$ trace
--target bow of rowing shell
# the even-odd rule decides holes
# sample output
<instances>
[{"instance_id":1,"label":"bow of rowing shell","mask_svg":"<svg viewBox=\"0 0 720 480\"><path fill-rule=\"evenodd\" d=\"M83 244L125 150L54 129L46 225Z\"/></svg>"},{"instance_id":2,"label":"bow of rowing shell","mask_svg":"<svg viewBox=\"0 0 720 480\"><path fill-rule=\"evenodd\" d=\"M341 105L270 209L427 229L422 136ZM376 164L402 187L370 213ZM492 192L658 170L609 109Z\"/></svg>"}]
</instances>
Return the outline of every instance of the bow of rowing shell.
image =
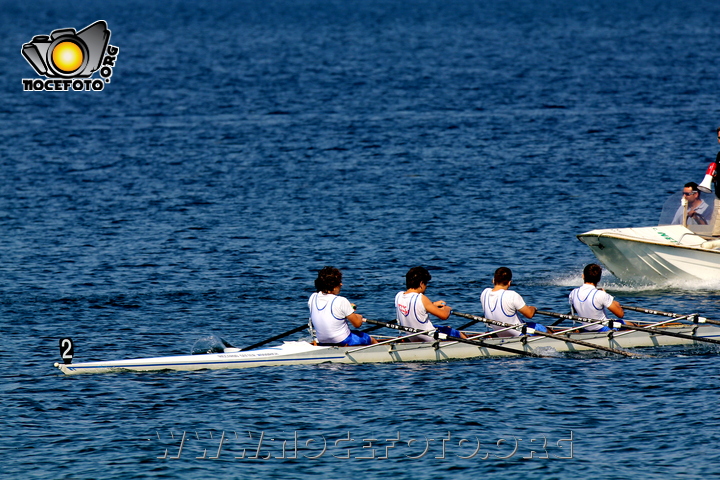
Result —
<instances>
[{"instance_id":1,"label":"bow of rowing shell","mask_svg":"<svg viewBox=\"0 0 720 480\"><path fill-rule=\"evenodd\" d=\"M431 343L404 343L398 342L362 347L338 347L316 346L303 341L291 341L279 346L248 351L228 351L224 353L146 358L66 364L56 363L56 367L66 374L103 373L122 371L159 371L164 370L187 371L207 369L232 369L265 366L310 365L329 363L356 364L365 363L414 362L434 362L498 356L517 356L515 354L486 347L451 341ZM639 332L631 332L617 337L604 333L575 333L567 335L569 339L579 339L592 344L616 348L636 348L678 345L702 345L700 341ZM486 344L507 346L519 350L550 356L567 352L591 351L591 347L549 338L523 337L483 339ZM701 338L720 338L720 328L713 326L683 325L664 328L669 332L683 333Z\"/></svg>"}]
</instances>

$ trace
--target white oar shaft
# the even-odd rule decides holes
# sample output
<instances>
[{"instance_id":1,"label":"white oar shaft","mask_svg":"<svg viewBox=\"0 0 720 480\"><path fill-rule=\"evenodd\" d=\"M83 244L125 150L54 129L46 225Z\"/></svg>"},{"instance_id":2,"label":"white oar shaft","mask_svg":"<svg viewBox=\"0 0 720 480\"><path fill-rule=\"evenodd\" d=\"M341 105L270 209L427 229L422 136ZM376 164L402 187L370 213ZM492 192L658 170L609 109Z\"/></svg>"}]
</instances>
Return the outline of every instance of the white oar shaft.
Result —
<instances>
[{"instance_id":1,"label":"white oar shaft","mask_svg":"<svg viewBox=\"0 0 720 480\"><path fill-rule=\"evenodd\" d=\"M465 343L489 349L493 349L519 355L537 357L543 357L543 355L528 351L520 350L499 345L491 344L481 341L464 339L444 334L440 334L440 339L448 339L452 341L456 341L461 343ZM404 326L397 324L393 324L366 319L367 323L384 326L388 328L414 333L421 333L422 330Z\"/></svg>"},{"instance_id":2,"label":"white oar shaft","mask_svg":"<svg viewBox=\"0 0 720 480\"><path fill-rule=\"evenodd\" d=\"M636 326L624 323L623 328L630 330L638 331L658 335L664 335L707 343L720 344L720 340L703 337L699 337L695 335L690 335L676 332L664 331L652 328ZM574 315L558 314L560 313L541 311L537 311L536 313L558 317L573 320L577 320L583 322L597 321L598 320L585 317L581 317ZM691 314L682 316L674 317L675 320L688 319L696 316L698 314ZM606 321L610 322L611 320Z\"/></svg>"},{"instance_id":3,"label":"white oar shaft","mask_svg":"<svg viewBox=\"0 0 720 480\"><path fill-rule=\"evenodd\" d=\"M642 313L665 316L676 318L683 317L683 315L675 313L662 311L640 307L636 307L627 305L622 305L622 308L627 310L636 311ZM720 325L720 321L712 320L700 316L694 315L693 321L699 323L707 323L711 324Z\"/></svg>"},{"instance_id":4,"label":"white oar shaft","mask_svg":"<svg viewBox=\"0 0 720 480\"><path fill-rule=\"evenodd\" d=\"M655 327L664 325L668 323L676 322L678 320L676 319L681 318L683 317L678 317L678 318L674 318L672 319L654 323L649 325L643 325L644 328L653 328ZM634 332L634 330L629 330L622 332L618 333L614 333L613 336L615 338L617 337L626 335Z\"/></svg>"},{"instance_id":5,"label":"white oar shaft","mask_svg":"<svg viewBox=\"0 0 720 480\"><path fill-rule=\"evenodd\" d=\"M481 340L485 338L490 337L495 334L499 332L515 329L513 328L507 328L499 330L496 331L492 331L468 337L468 340ZM458 343L460 342L454 341L453 342L449 342L442 345L441 346L441 347L445 347L453 345Z\"/></svg>"},{"instance_id":6,"label":"white oar shaft","mask_svg":"<svg viewBox=\"0 0 720 480\"><path fill-rule=\"evenodd\" d=\"M347 351L346 354L350 354L359 351L379 346L402 341L409 338L424 334L426 335L434 331L434 329L424 331L410 334L380 342L375 344L367 345L351 350Z\"/></svg>"},{"instance_id":7,"label":"white oar shaft","mask_svg":"<svg viewBox=\"0 0 720 480\"><path fill-rule=\"evenodd\" d=\"M575 327L568 328L558 331L555 332L556 334L561 335L565 335L571 333L578 332L584 328L588 325L592 325L592 324L588 324L587 325L583 324ZM530 339L528 339L527 342L534 342L542 339L543 337L539 336L541 337L537 337ZM595 322L594 324L600 324L603 322Z\"/></svg>"}]
</instances>

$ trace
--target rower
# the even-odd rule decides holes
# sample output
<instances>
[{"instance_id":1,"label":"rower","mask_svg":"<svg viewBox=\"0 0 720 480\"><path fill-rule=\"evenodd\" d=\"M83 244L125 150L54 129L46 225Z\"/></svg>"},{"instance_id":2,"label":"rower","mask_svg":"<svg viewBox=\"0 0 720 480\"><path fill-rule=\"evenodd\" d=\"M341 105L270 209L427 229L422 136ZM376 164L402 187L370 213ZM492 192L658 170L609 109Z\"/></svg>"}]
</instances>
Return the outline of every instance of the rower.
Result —
<instances>
[{"instance_id":1,"label":"rower","mask_svg":"<svg viewBox=\"0 0 720 480\"><path fill-rule=\"evenodd\" d=\"M569 296L569 302L572 310L577 316L601 320L608 320L606 313L606 309L615 315L620 319L624 316L624 311L617 300L602 289L597 287L602 275L602 268L596 264L589 264L584 268L583 275L584 284L580 287L574 289ZM612 330L609 327L598 324L590 324L586 322L582 322L586 327L582 330L590 332L608 332ZM625 323L622 319L619 323Z\"/></svg>"},{"instance_id":2,"label":"rower","mask_svg":"<svg viewBox=\"0 0 720 480\"><path fill-rule=\"evenodd\" d=\"M500 267L494 272L493 281L494 287L485 289L481 295L481 303L483 307L485 317L496 321L514 325L524 325L542 332L547 332L547 328L543 325L535 322L524 321L518 317L517 312L531 320L538 308L526 305L521 295L514 291L509 289L512 282L512 271L506 267ZM500 331L497 335L501 337L512 337L522 335L521 329ZM494 331L504 328L490 324Z\"/></svg>"},{"instance_id":3,"label":"rower","mask_svg":"<svg viewBox=\"0 0 720 480\"><path fill-rule=\"evenodd\" d=\"M355 307L344 297L338 295L342 286L342 273L336 268L328 266L319 271L315 283L316 293L312 294L308 302L310 313L310 319L319 345L349 346L374 344L378 342L366 333L358 330L350 330L348 322L357 329L363 324L364 318L359 314L355 312Z\"/></svg>"},{"instance_id":4,"label":"rower","mask_svg":"<svg viewBox=\"0 0 720 480\"><path fill-rule=\"evenodd\" d=\"M421 266L410 268L406 275L406 291L399 291L395 298L396 315L398 323L403 326L423 330L429 330L433 329L450 336L464 339L468 338L462 332L447 326L434 326L429 319L429 313L445 321L450 316L452 309L443 300L433 302L424 294L431 276L427 269ZM430 342L435 341L432 337L425 335L416 335L407 339L412 342Z\"/></svg>"}]
</instances>

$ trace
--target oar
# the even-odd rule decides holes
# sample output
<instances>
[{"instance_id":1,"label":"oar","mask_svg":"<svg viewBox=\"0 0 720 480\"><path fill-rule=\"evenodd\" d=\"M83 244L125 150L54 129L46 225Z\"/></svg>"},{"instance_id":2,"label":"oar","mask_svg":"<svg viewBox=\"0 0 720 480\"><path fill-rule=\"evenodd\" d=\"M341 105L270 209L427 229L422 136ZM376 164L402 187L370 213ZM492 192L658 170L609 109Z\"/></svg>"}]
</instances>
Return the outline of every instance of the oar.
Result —
<instances>
[{"instance_id":1,"label":"oar","mask_svg":"<svg viewBox=\"0 0 720 480\"><path fill-rule=\"evenodd\" d=\"M472 321L467 323L463 325L458 328L459 331L463 331L467 329L471 326L479 322L475 320Z\"/></svg>"},{"instance_id":2,"label":"oar","mask_svg":"<svg viewBox=\"0 0 720 480\"><path fill-rule=\"evenodd\" d=\"M383 345L400 342L412 337L420 335L426 335L429 333L433 332L434 328L430 330L420 331L420 332L407 335L379 342L375 344L365 345L355 349L347 351L346 355L350 354L367 349L372 348ZM374 326L378 328L384 328L384 326L378 326Z\"/></svg>"},{"instance_id":3,"label":"oar","mask_svg":"<svg viewBox=\"0 0 720 480\"><path fill-rule=\"evenodd\" d=\"M481 321L477 319L474 319L469 322L465 324L458 328L459 331L463 331L470 327L471 326Z\"/></svg>"},{"instance_id":4,"label":"oar","mask_svg":"<svg viewBox=\"0 0 720 480\"><path fill-rule=\"evenodd\" d=\"M650 309L640 307L636 307L625 305L620 305L624 309L644 313L658 315L671 317L673 318L684 317L684 315L676 314L677 313L666 312ZM698 323L705 323L717 325L720 325L720 321L712 320L702 317L694 316L696 317L692 320Z\"/></svg>"},{"instance_id":5,"label":"oar","mask_svg":"<svg viewBox=\"0 0 720 480\"><path fill-rule=\"evenodd\" d=\"M642 327L628 324L624 324L623 328L630 330L640 331L657 335L665 335L674 337L702 342L717 344L720 344L720 340L718 340L690 335L674 332L668 332L653 328ZM557 317L562 316L566 319L575 320L583 322L597 322L597 319L561 314L553 312L539 311L535 313ZM695 316L697 314L693 314L689 315L681 316L674 318L685 319Z\"/></svg>"},{"instance_id":6,"label":"oar","mask_svg":"<svg viewBox=\"0 0 720 480\"><path fill-rule=\"evenodd\" d=\"M577 344L592 348L593 349L597 349L630 357L636 357L643 356L631 352L595 344L592 343L566 337L536 330L534 330L534 334L551 338L564 342ZM513 325L493 320L483 317L456 312L453 311L452 314L460 317L472 319L477 319L488 324L504 327L510 327ZM519 330L523 327L519 325L515 325L515 328ZM540 313L539 311L535 313Z\"/></svg>"},{"instance_id":7,"label":"oar","mask_svg":"<svg viewBox=\"0 0 720 480\"><path fill-rule=\"evenodd\" d=\"M536 314L539 314L558 318L559 319L551 324L552 327L560 323L564 320L576 320L581 318L571 314L561 314L556 312L540 310L536 310ZM612 320L585 319L584 318L583 322L599 325L605 324Z\"/></svg>"},{"instance_id":8,"label":"oar","mask_svg":"<svg viewBox=\"0 0 720 480\"><path fill-rule=\"evenodd\" d=\"M385 327L382 325L374 325L374 326L366 328L367 329L361 330L365 333L368 333ZM387 322L392 324L397 323L397 320L393 320L389 322Z\"/></svg>"},{"instance_id":9,"label":"oar","mask_svg":"<svg viewBox=\"0 0 720 480\"><path fill-rule=\"evenodd\" d=\"M247 347L242 348L240 351L245 351L254 349L266 344L301 331L309 327L307 323L286 332L277 335L252 345ZM365 333L373 331L384 327L382 326L374 326L364 330Z\"/></svg>"},{"instance_id":10,"label":"oar","mask_svg":"<svg viewBox=\"0 0 720 480\"><path fill-rule=\"evenodd\" d=\"M520 350L498 345L489 344L482 341L470 340L448 335L444 335L447 339L458 342L497 350L520 355L535 357L546 357L532 352ZM396 324L377 321L375 320L365 319L366 322L372 324L401 331L404 331L412 333L422 333L424 330L417 329Z\"/></svg>"},{"instance_id":11,"label":"oar","mask_svg":"<svg viewBox=\"0 0 720 480\"><path fill-rule=\"evenodd\" d=\"M261 346L279 339L301 331L308 328L308 324L306 323L286 332L277 335L247 347L242 348L240 351L245 351L254 349Z\"/></svg>"}]
</instances>

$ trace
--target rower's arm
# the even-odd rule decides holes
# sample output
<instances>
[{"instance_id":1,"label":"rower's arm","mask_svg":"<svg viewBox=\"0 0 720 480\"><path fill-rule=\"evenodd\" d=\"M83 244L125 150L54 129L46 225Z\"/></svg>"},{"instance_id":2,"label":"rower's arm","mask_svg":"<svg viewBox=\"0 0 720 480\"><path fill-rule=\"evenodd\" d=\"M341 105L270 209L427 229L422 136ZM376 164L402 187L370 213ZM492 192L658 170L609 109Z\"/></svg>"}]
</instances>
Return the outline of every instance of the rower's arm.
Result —
<instances>
[{"instance_id":1,"label":"rower's arm","mask_svg":"<svg viewBox=\"0 0 720 480\"><path fill-rule=\"evenodd\" d=\"M533 306L531 306L525 305L525 306L517 310L519 312L524 316L529 319L531 319L535 314L537 310L537 308Z\"/></svg>"},{"instance_id":2,"label":"rower's arm","mask_svg":"<svg viewBox=\"0 0 720 480\"><path fill-rule=\"evenodd\" d=\"M610 306L609 305L608 310L619 318L623 318L624 316L624 311L618 301L614 300Z\"/></svg>"},{"instance_id":3,"label":"rower's arm","mask_svg":"<svg viewBox=\"0 0 720 480\"><path fill-rule=\"evenodd\" d=\"M427 312L443 320L449 318L452 309L450 306L446 305L444 301L439 301L433 302L426 296L422 294L422 299L423 305Z\"/></svg>"},{"instance_id":4,"label":"rower's arm","mask_svg":"<svg viewBox=\"0 0 720 480\"><path fill-rule=\"evenodd\" d=\"M357 313L353 313L349 315L345 318L354 326L352 327L359 328L363 323L363 316Z\"/></svg>"}]
</instances>

